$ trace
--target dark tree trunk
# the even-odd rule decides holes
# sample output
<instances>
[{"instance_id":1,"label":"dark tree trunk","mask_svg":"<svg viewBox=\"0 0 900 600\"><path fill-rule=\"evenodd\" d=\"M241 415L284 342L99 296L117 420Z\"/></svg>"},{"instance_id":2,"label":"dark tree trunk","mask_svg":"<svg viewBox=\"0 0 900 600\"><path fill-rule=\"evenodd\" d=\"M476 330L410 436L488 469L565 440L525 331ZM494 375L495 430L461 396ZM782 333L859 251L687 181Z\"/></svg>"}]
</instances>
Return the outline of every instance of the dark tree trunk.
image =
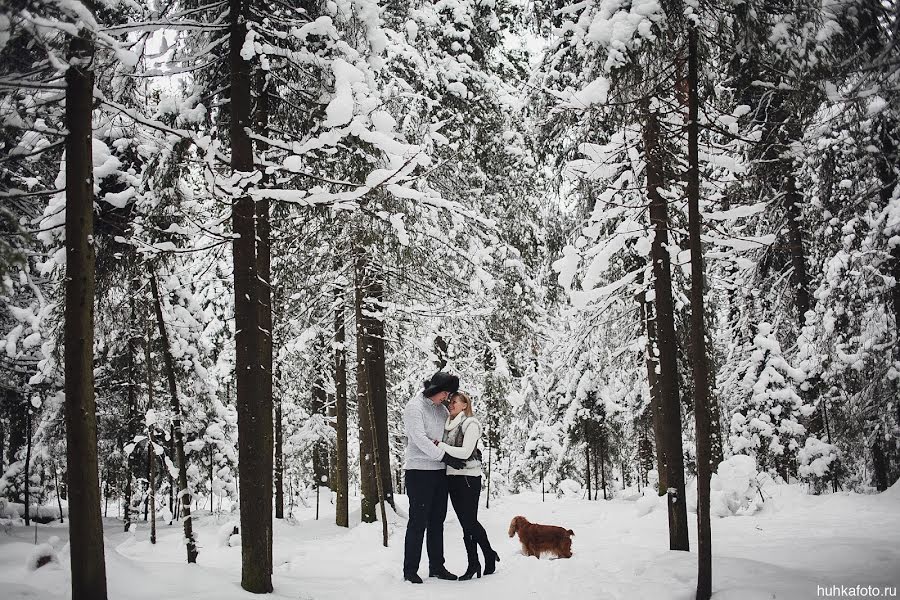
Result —
<instances>
[{"instance_id":1,"label":"dark tree trunk","mask_svg":"<svg viewBox=\"0 0 900 600\"><path fill-rule=\"evenodd\" d=\"M193 534L190 504L192 498L188 486L186 458L184 447L184 436L182 422L182 410L178 394L173 359L163 316L160 296L155 273L151 267L149 274L151 289L155 305L156 319L161 340L172 414L172 438L178 466L178 497L180 501L188 563L196 563L198 552L195 539ZM174 507L169 508L174 513Z\"/></svg>"},{"instance_id":2,"label":"dark tree trunk","mask_svg":"<svg viewBox=\"0 0 900 600\"><path fill-rule=\"evenodd\" d=\"M149 492L147 506L145 510L149 511L149 516L151 527L150 540L152 544L156 544L156 473L155 469L156 461L154 432L155 424L147 423L148 443L148 480ZM153 388L153 367L151 351L151 335L148 327L145 349L148 394L147 411L152 410L154 405Z\"/></svg>"},{"instance_id":3,"label":"dark tree trunk","mask_svg":"<svg viewBox=\"0 0 900 600\"><path fill-rule=\"evenodd\" d=\"M66 72L66 92L65 125L68 132L66 139L66 257L64 351L65 405L67 456L67 482L70 517L69 525L71 553L79 559L71 561L72 600L106 600L107 592L98 472L96 422L93 369L95 258L93 244L93 176L92 153L93 64L94 44L90 33L83 28L70 42L70 66ZM92 2L86 2L88 9L92 9Z\"/></svg>"},{"instance_id":4,"label":"dark tree trunk","mask_svg":"<svg viewBox=\"0 0 900 600\"><path fill-rule=\"evenodd\" d=\"M271 253L270 203L267 198L260 198L255 205L256 226L255 231L257 243L256 252L256 259L258 271L260 368L259 373L260 396L272 407L273 395L274 321L272 299ZM268 137L269 102L267 76L262 70L257 77L257 127L260 134ZM280 443L273 461L280 466L281 473L276 475L276 518L283 518L283 462L282 449ZM269 147L266 143L258 142L258 149L262 159ZM262 184L267 183L268 176L263 174ZM280 399L275 410L281 413ZM271 562L271 540L268 547ZM284 432L278 432L278 437L282 436ZM281 426L279 413L279 430ZM268 534L271 536L271 525Z\"/></svg>"},{"instance_id":5,"label":"dark tree trunk","mask_svg":"<svg viewBox=\"0 0 900 600\"><path fill-rule=\"evenodd\" d=\"M385 491L385 499L393 504L387 435L386 400L384 365L383 323L371 314L375 307L372 302L381 299L381 288L374 275L372 266L363 251L359 251L355 260L355 304L357 327L357 382L360 452L361 518L363 522L374 522L376 518L376 507L379 501L376 474L380 471L381 484ZM379 457L375 456L376 448L380 451ZM374 423L368 418L372 414ZM376 472L376 462L380 468ZM368 403L374 406L369 410Z\"/></svg>"},{"instance_id":6,"label":"dark tree trunk","mask_svg":"<svg viewBox=\"0 0 900 600\"><path fill-rule=\"evenodd\" d=\"M787 172L785 184L785 203L788 231L789 247L793 272L792 278L795 289L795 305L797 312L797 318L800 328L805 324L805 315L810 307L810 300L809 289L810 285L802 234L801 211L802 197L796 187L796 181L791 162L787 166Z\"/></svg>"},{"instance_id":7,"label":"dark tree trunk","mask_svg":"<svg viewBox=\"0 0 900 600\"><path fill-rule=\"evenodd\" d=\"M60 515L59 520L61 524L64 523L63 509L61 501L62 500L60 487L58 475L58 468L56 463L54 459L53 464L53 471L55 488L58 502L58 507Z\"/></svg>"},{"instance_id":8,"label":"dark tree trunk","mask_svg":"<svg viewBox=\"0 0 900 600\"><path fill-rule=\"evenodd\" d=\"M134 295L136 291L132 279L131 294L129 299L130 317L130 326L127 347L128 389L127 395L128 401L128 419L125 432L126 438L130 443L136 434L137 406L137 396L136 392L137 380L135 362L135 349L136 313ZM126 456L125 469L124 514L124 531L128 531L131 524L131 508L133 491L132 484L132 452Z\"/></svg>"},{"instance_id":9,"label":"dark tree trunk","mask_svg":"<svg viewBox=\"0 0 900 600\"><path fill-rule=\"evenodd\" d=\"M255 213L253 201L248 194L235 199L232 209L234 280L235 304L235 357L239 438L239 482L242 558L242 588L253 593L273 592L271 555L273 487L273 414L270 365L264 365L266 349L260 331L261 286L257 267ZM229 22L230 110L231 167L234 173L249 176L254 170L253 147L247 130L252 127L250 66L241 55L249 9L247 1L229 0Z\"/></svg>"},{"instance_id":10,"label":"dark tree trunk","mask_svg":"<svg viewBox=\"0 0 900 600\"><path fill-rule=\"evenodd\" d=\"M586 499L591 500L591 489L592 485L591 478L591 472L590 449L590 444L586 442L585 447L586 473L586 483L588 494Z\"/></svg>"},{"instance_id":11,"label":"dark tree trunk","mask_svg":"<svg viewBox=\"0 0 900 600\"><path fill-rule=\"evenodd\" d=\"M877 491L882 492L886 491L888 487L887 461L883 450L881 441L876 439L872 447L873 461L873 473Z\"/></svg>"},{"instance_id":12,"label":"dark tree trunk","mask_svg":"<svg viewBox=\"0 0 900 600\"><path fill-rule=\"evenodd\" d=\"M603 499L607 501L607 489L605 469L606 457L606 436L605 432L601 432L599 444L600 448L599 455L600 483L603 494Z\"/></svg>"},{"instance_id":13,"label":"dark tree trunk","mask_svg":"<svg viewBox=\"0 0 900 600\"><path fill-rule=\"evenodd\" d=\"M646 367L648 378L648 385L650 396L650 407L652 422L658 479L658 492L660 496L666 493L667 486L665 453L664 424L658 372L659 361L657 352L658 342L656 332L656 319L653 309L654 305L646 300L646 293L641 291L638 300L641 310L641 317L644 324L647 337L646 360Z\"/></svg>"},{"instance_id":14,"label":"dark tree trunk","mask_svg":"<svg viewBox=\"0 0 900 600\"><path fill-rule=\"evenodd\" d=\"M344 527L349 527L348 468L347 384L344 312L344 296L340 288L335 295L335 352L334 357L335 365L334 372L335 394L336 429L337 446L336 451L336 525Z\"/></svg>"},{"instance_id":15,"label":"dark tree trunk","mask_svg":"<svg viewBox=\"0 0 900 600\"><path fill-rule=\"evenodd\" d=\"M276 401L273 397L274 407L274 463L275 505L275 518L280 519L284 519L284 467L283 444L283 410L280 396Z\"/></svg>"},{"instance_id":16,"label":"dark tree trunk","mask_svg":"<svg viewBox=\"0 0 900 600\"><path fill-rule=\"evenodd\" d=\"M27 438L26 455L23 482L24 506L24 519L26 527L30 525L30 469L32 442L32 426L31 422L32 408L30 402L25 405L26 413L26 432Z\"/></svg>"},{"instance_id":17,"label":"dark tree trunk","mask_svg":"<svg viewBox=\"0 0 900 600\"><path fill-rule=\"evenodd\" d=\"M313 470L314 484L317 488L324 485L331 487L328 478L328 462L327 445L321 441L316 443L313 452ZM312 410L313 414L325 415L326 410L326 402L327 396L322 378L317 378L312 390Z\"/></svg>"},{"instance_id":18,"label":"dark tree trunk","mask_svg":"<svg viewBox=\"0 0 900 600\"><path fill-rule=\"evenodd\" d=\"M682 444L680 404L677 376L677 345L675 335L673 299L671 284L670 261L667 247L669 219L666 201L659 192L659 188L664 186L663 175L664 154L660 144L660 129L657 113L645 107L646 122L644 136L647 176L647 191L650 202L650 219L654 234L651 250L655 283L655 302L660 372L658 380L662 410L664 448L666 464L666 487L668 499L670 550L689 550Z\"/></svg>"},{"instance_id":19,"label":"dark tree trunk","mask_svg":"<svg viewBox=\"0 0 900 600\"><path fill-rule=\"evenodd\" d=\"M697 600L709 600L711 593L712 570L711 554L710 503L711 457L709 394L709 375L706 338L704 290L705 280L701 239L702 226L699 206L700 186L699 172L698 71L698 48L696 27L691 26L689 30L688 61L688 169L686 187L689 212L689 245L691 260L691 336L696 444L697 484L698 564Z\"/></svg>"}]
</instances>

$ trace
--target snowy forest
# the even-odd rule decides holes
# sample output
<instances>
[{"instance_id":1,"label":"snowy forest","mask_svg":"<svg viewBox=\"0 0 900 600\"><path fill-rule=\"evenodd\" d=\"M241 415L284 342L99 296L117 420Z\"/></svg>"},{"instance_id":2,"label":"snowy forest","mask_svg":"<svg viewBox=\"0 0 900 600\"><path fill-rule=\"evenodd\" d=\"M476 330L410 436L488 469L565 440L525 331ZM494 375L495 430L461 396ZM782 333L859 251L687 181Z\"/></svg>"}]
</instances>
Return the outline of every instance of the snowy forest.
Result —
<instances>
[{"instance_id":1,"label":"snowy forest","mask_svg":"<svg viewBox=\"0 0 900 600\"><path fill-rule=\"evenodd\" d=\"M813 598L871 584L870 595L896 595L900 565L900 177L900 3L893 0L0 0L0 596L7 598L245 598L260 592L287 598L392 598L411 595L400 567L410 506L404 481L404 407L436 370L457 375L483 428L480 516L498 551L497 574L473 583L426 580L432 598L588 597L593 598ZM534 561L506 531L515 515L574 530L572 559ZM466 557L451 507L444 535L448 569L459 572Z\"/></svg>"}]
</instances>

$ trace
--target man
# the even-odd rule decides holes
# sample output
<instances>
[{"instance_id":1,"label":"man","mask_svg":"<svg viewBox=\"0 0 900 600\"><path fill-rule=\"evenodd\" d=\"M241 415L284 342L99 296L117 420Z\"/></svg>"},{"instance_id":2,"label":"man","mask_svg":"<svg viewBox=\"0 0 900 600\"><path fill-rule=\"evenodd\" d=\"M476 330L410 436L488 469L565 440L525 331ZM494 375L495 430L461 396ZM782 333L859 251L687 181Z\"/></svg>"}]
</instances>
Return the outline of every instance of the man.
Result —
<instances>
[{"instance_id":1,"label":"man","mask_svg":"<svg viewBox=\"0 0 900 600\"><path fill-rule=\"evenodd\" d=\"M420 584L422 580L417 573L421 557L423 538L427 530L427 552L429 560L429 576L449 580L456 580L457 576L449 572L444 566L443 541L443 526L447 511L448 489L446 465L462 468L465 462L450 456L436 446L436 441L441 440L448 413L444 403L450 395L459 389L459 377L439 371L424 383L424 389L413 397L405 407L403 418L407 443L405 453L405 484L410 503L409 517L405 541L405 550L403 570L404 580Z\"/></svg>"}]
</instances>

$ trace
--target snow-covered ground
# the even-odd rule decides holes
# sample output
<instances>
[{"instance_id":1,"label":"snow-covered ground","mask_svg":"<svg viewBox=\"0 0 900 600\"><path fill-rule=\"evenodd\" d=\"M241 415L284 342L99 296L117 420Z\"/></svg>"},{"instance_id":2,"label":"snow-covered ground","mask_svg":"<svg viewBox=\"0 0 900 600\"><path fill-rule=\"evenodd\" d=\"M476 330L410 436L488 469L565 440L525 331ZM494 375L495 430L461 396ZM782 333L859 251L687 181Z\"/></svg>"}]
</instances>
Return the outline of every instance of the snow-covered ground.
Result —
<instances>
[{"instance_id":1,"label":"snow-covered ground","mask_svg":"<svg viewBox=\"0 0 900 600\"><path fill-rule=\"evenodd\" d=\"M693 599L696 554L668 551L664 503L642 516L637 503L629 500L593 501L569 498L541 500L540 494L527 493L494 500L489 511L482 509L481 519L501 557L496 575L459 583L428 579L419 587L402 581L401 570L405 521L396 515L390 515L390 548L381 547L381 524L355 526L348 530L334 526L331 506L324 502L320 520L314 520L314 507L295 511L296 523L276 521L274 544L274 598L309 599L391 599L416 597L453 600L466 599L544 598L619 599ZM761 513L713 520L714 564L714 597L720 600L799 599L820 597L816 586L900 586L900 483L882 495L839 494L809 497L793 486L777 486ZM226 516L199 518L200 555L198 565L185 565L180 528L161 526L157 545L149 545L147 527L142 521L135 536L121 532L120 523L109 518L106 539L107 572L111 599L222 599L255 597L240 590L240 550L219 543ZM57 536L58 561L32 572L26 566L34 548L34 529L14 526L0 529L0 599L66 598L69 594L69 560L65 525L38 525L38 542ZM575 531L572 559L542 560L521 556L517 539L507 538L508 521L520 513L535 522L563 525ZM445 530L447 567L456 573L464 572L465 560L460 529L451 508ZM695 545L695 518L691 515L691 545ZM420 575L427 576L427 560L424 555ZM398 498L402 510L406 498Z\"/></svg>"}]
</instances>

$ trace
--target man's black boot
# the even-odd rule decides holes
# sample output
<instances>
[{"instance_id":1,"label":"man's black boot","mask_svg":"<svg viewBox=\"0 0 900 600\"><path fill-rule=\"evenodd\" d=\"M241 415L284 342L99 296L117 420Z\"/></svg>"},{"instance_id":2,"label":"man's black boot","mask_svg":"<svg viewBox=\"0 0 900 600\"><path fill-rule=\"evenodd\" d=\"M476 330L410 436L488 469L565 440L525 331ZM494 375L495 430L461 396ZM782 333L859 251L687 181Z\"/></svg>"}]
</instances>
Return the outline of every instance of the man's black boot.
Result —
<instances>
[{"instance_id":1,"label":"man's black boot","mask_svg":"<svg viewBox=\"0 0 900 600\"><path fill-rule=\"evenodd\" d=\"M416 573L409 574L404 574L404 580L416 584L422 584L423 582L420 576Z\"/></svg>"},{"instance_id":2,"label":"man's black boot","mask_svg":"<svg viewBox=\"0 0 900 600\"><path fill-rule=\"evenodd\" d=\"M459 578L457 576L449 572L445 567L442 566L436 569L429 569L429 577L435 577L439 579L446 580L456 580Z\"/></svg>"}]
</instances>

